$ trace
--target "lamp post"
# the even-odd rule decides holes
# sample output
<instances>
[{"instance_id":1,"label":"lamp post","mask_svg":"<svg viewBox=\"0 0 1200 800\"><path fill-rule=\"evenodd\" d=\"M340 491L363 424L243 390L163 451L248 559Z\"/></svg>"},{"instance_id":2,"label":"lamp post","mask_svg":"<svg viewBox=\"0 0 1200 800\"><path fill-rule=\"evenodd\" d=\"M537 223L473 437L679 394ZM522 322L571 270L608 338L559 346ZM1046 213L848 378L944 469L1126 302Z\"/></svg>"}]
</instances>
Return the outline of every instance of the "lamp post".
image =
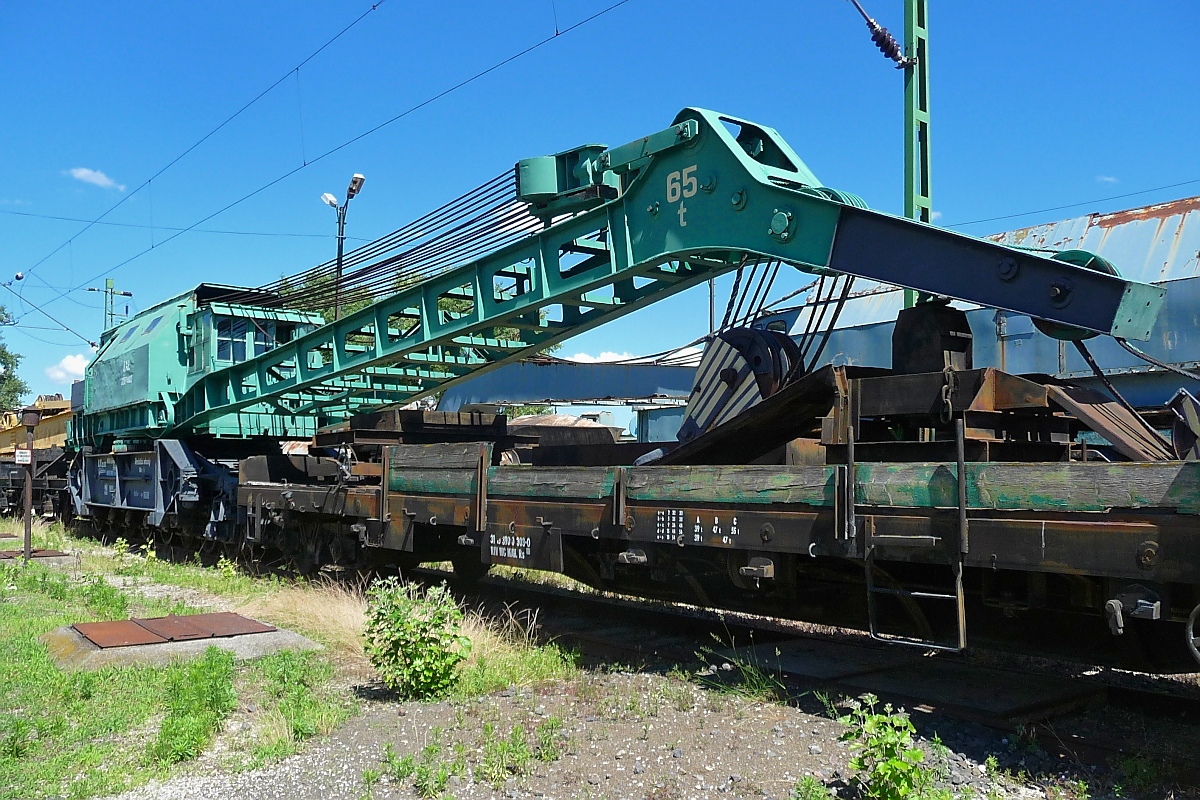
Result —
<instances>
[{"instance_id":1,"label":"lamp post","mask_svg":"<svg viewBox=\"0 0 1200 800\"><path fill-rule=\"evenodd\" d=\"M24 559L27 565L31 559L32 551L32 517L34 462L33 456L34 436L34 430L40 420L41 410L32 405L22 410L21 421L26 428L27 433L25 449L16 449L15 455L16 463L24 463L26 467L26 473L24 497Z\"/></svg>"},{"instance_id":2,"label":"lamp post","mask_svg":"<svg viewBox=\"0 0 1200 800\"><path fill-rule=\"evenodd\" d=\"M335 320L340 319L341 311L341 289L345 232L345 218L349 201L359 193L365 180L363 174L355 173L352 177L347 190L345 201L339 205L336 197L330 193L323 193L322 198L323 202L336 210L338 222L337 249L334 296L334 314Z\"/></svg>"}]
</instances>

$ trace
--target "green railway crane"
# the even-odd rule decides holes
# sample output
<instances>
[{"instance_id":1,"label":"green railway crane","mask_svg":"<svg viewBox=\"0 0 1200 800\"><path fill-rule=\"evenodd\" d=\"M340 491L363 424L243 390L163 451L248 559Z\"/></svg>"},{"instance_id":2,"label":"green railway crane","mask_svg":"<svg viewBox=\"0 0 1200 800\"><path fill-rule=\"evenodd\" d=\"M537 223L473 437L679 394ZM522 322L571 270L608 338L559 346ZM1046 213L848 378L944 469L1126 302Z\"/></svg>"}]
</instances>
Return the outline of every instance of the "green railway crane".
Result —
<instances>
[{"instance_id":1,"label":"green railway crane","mask_svg":"<svg viewBox=\"0 0 1200 800\"><path fill-rule=\"evenodd\" d=\"M856 196L825 187L774 129L709 110L688 107L667 128L618 147L590 145L517 163L517 195L542 222L534 232L483 256L452 264L329 324L301 324L293 337L228 365L194 370L161 386L157 370L131 368L129 390L144 398L136 410L127 402L80 414L74 436L79 443L102 446L115 440L178 437L197 434L247 435L246 414L331 424L360 413L429 396L455 382L536 353L553 344L748 264L777 260L813 274L847 274L1020 313L1092 333L1145 340L1165 295L1161 288L871 210ZM179 322L170 346L185 355L198 332ZM103 346L87 375L89 396L95 396L97 379L110 359Z\"/></svg>"}]
</instances>

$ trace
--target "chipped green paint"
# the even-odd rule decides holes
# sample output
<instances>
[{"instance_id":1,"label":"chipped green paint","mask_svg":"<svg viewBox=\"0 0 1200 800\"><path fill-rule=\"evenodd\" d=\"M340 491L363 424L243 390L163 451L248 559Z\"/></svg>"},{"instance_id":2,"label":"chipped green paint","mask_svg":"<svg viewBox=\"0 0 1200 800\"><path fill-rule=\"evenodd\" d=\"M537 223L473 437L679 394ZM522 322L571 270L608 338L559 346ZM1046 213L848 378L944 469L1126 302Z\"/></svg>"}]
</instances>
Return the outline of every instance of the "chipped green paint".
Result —
<instances>
[{"instance_id":1,"label":"chipped green paint","mask_svg":"<svg viewBox=\"0 0 1200 800\"><path fill-rule=\"evenodd\" d=\"M1035 464L987 462L967 464L967 503L973 509L1081 512L1102 512L1110 509L1171 508L1186 514L1200 513L1200 463L1163 462L1116 464L1088 463ZM863 464L857 467L856 501L862 505L905 507L957 507L957 469L955 464Z\"/></svg>"},{"instance_id":2,"label":"chipped green paint","mask_svg":"<svg viewBox=\"0 0 1200 800\"><path fill-rule=\"evenodd\" d=\"M488 495L495 496L534 498L549 500L568 499L604 499L612 496L614 488L614 468L602 467L554 467L508 466L490 468L488 474Z\"/></svg>"},{"instance_id":3,"label":"chipped green paint","mask_svg":"<svg viewBox=\"0 0 1200 800\"><path fill-rule=\"evenodd\" d=\"M1112 509L1163 508L1183 514L1200 514L1200 462L1114 463L969 463L967 467L967 502L970 509L1042 512L1102 512ZM798 504L822 507L834 506L835 467L733 466L671 466L629 468L626 473L626 500L678 504L715 503L730 505ZM861 506L904 508L952 508L957 506L956 465L944 463L859 463L856 470L855 502ZM488 469L488 496L566 500L595 500L613 497L616 468L504 466ZM389 489L403 493L473 495L476 490L474 469L408 469L390 472Z\"/></svg>"},{"instance_id":4,"label":"chipped green paint","mask_svg":"<svg viewBox=\"0 0 1200 800\"><path fill-rule=\"evenodd\" d=\"M689 503L766 504L785 503L832 507L834 500L836 467L807 466L665 466L633 468L629 469L626 487L626 499L654 502Z\"/></svg>"},{"instance_id":5,"label":"chipped green paint","mask_svg":"<svg viewBox=\"0 0 1200 800\"><path fill-rule=\"evenodd\" d=\"M476 470L459 469L455 470L408 469L389 473L389 491L405 494L411 493L428 494L474 495L476 490Z\"/></svg>"}]
</instances>

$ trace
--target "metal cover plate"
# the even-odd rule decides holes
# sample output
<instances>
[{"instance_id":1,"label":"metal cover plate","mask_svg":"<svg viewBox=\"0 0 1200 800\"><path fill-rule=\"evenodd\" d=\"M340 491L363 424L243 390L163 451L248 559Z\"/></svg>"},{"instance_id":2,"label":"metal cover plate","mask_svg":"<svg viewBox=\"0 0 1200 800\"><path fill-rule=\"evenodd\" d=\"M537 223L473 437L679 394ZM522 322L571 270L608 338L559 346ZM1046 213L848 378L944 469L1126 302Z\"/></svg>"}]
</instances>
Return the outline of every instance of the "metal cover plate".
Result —
<instances>
[{"instance_id":1,"label":"metal cover plate","mask_svg":"<svg viewBox=\"0 0 1200 800\"><path fill-rule=\"evenodd\" d=\"M194 625L201 626L212 632L213 637L226 637L271 632L277 630L274 626L230 612L216 612L187 617Z\"/></svg>"},{"instance_id":2,"label":"metal cover plate","mask_svg":"<svg viewBox=\"0 0 1200 800\"><path fill-rule=\"evenodd\" d=\"M78 632L98 647L105 648L163 643L167 640L153 633L132 620L120 620L122 621L79 623L72 626Z\"/></svg>"},{"instance_id":3,"label":"metal cover plate","mask_svg":"<svg viewBox=\"0 0 1200 800\"><path fill-rule=\"evenodd\" d=\"M133 620L136 624L167 641L185 641L206 638L211 638L215 635L201 624L197 624L192 621L195 617L187 616L176 616L172 615L167 617Z\"/></svg>"},{"instance_id":4,"label":"metal cover plate","mask_svg":"<svg viewBox=\"0 0 1200 800\"><path fill-rule=\"evenodd\" d=\"M275 631L276 627L230 612L216 612L203 614L131 620L137 624L168 641L185 641L208 638L229 637Z\"/></svg>"},{"instance_id":5,"label":"metal cover plate","mask_svg":"<svg viewBox=\"0 0 1200 800\"><path fill-rule=\"evenodd\" d=\"M57 557L69 555L66 553L58 550L36 549L31 550L31 557L35 558L48 557ZM12 559L23 558L23 550L4 550L0 552L0 559Z\"/></svg>"}]
</instances>

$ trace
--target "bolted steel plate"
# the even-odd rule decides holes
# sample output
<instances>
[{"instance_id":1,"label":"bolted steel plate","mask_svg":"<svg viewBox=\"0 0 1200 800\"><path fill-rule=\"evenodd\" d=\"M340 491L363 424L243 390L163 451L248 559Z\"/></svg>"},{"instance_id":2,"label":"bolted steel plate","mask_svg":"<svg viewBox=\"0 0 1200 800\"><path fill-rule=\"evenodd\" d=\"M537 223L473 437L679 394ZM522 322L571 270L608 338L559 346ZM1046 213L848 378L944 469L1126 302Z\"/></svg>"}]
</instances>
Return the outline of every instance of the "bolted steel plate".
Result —
<instances>
[{"instance_id":1,"label":"bolted steel plate","mask_svg":"<svg viewBox=\"0 0 1200 800\"><path fill-rule=\"evenodd\" d=\"M94 644L101 648L106 648L165 643L166 639L148 630L132 620L122 620L109 622L79 623L71 626L77 631Z\"/></svg>"},{"instance_id":2,"label":"bolted steel plate","mask_svg":"<svg viewBox=\"0 0 1200 800\"><path fill-rule=\"evenodd\" d=\"M219 612L185 616L170 616L155 618L76 624L71 627L100 648L156 644L255 634L275 631L276 627L230 612Z\"/></svg>"},{"instance_id":3,"label":"bolted steel plate","mask_svg":"<svg viewBox=\"0 0 1200 800\"><path fill-rule=\"evenodd\" d=\"M203 625L193 622L194 616L178 616L172 615L164 617L132 620L138 625L167 641L186 641L207 638L211 638L215 635Z\"/></svg>"},{"instance_id":4,"label":"bolted steel plate","mask_svg":"<svg viewBox=\"0 0 1200 800\"><path fill-rule=\"evenodd\" d=\"M34 549L31 552L31 558L54 557L67 556L68 554L59 550ZM0 552L0 559L12 559L23 558L23 550L4 550Z\"/></svg>"},{"instance_id":5,"label":"bolted steel plate","mask_svg":"<svg viewBox=\"0 0 1200 800\"><path fill-rule=\"evenodd\" d=\"M273 626L229 612L217 612L184 616L171 616L156 618L134 620L137 624L169 641L184 641L207 638L228 637L268 632L276 630Z\"/></svg>"},{"instance_id":6,"label":"bolted steel plate","mask_svg":"<svg viewBox=\"0 0 1200 800\"><path fill-rule=\"evenodd\" d=\"M274 626L230 612L215 612L188 617L194 626L201 626L210 631L212 636L225 637L271 632L277 630Z\"/></svg>"}]
</instances>

